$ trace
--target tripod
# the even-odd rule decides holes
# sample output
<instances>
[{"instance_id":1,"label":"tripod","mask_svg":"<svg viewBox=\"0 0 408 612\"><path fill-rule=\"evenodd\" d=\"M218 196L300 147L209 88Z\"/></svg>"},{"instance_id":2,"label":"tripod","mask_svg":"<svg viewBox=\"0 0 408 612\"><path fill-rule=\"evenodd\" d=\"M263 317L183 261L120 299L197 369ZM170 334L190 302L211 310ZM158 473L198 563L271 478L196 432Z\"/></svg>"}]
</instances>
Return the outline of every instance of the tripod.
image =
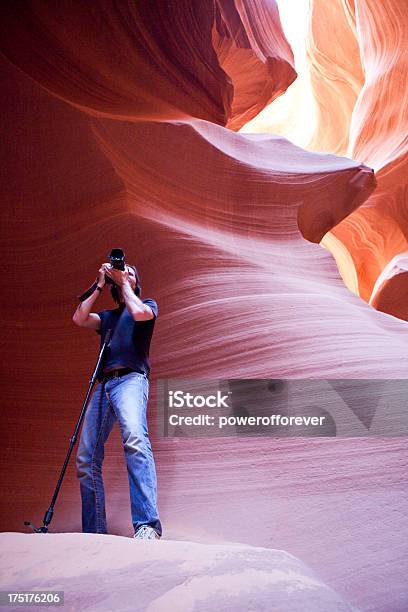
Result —
<instances>
[{"instance_id":1,"label":"tripod","mask_svg":"<svg viewBox=\"0 0 408 612\"><path fill-rule=\"evenodd\" d=\"M74 446L77 440L78 433L88 405L92 392L94 386L96 382L101 365L106 351L109 345L112 335L112 329L109 329L106 334L104 341L99 353L98 357L83 404L73 435L70 439L70 445L62 468L60 474L50 505L43 518L43 525L37 528L29 521L24 521L24 524L32 527L33 531L37 533L48 533L48 527L53 517L55 503L62 483L69 460Z\"/></svg>"}]
</instances>

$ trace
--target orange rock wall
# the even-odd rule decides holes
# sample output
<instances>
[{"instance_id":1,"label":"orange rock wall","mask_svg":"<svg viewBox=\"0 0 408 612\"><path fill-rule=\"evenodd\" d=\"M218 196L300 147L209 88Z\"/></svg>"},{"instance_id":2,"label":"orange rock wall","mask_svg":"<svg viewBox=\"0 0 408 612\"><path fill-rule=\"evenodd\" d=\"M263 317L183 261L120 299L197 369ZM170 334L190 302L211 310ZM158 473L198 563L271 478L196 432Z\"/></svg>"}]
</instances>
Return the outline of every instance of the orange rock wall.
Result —
<instances>
[{"instance_id":1,"label":"orange rock wall","mask_svg":"<svg viewBox=\"0 0 408 612\"><path fill-rule=\"evenodd\" d=\"M374 168L378 183L377 189L362 206L334 229L332 233L339 240L350 256L342 271L343 275L351 274L347 267L353 267L358 280L358 294L378 309L403 319L408 320L408 307L401 305L400 293L389 286L393 272L393 258L406 256L407 249L407 206L408 96L406 84L408 65L406 46L408 31L408 14L405 3L400 0L379 3L372 0L338 1L331 3L313 0L309 48L316 99L321 110L314 144L334 152L341 152ZM402 270L399 288L404 291L408 279ZM334 107L334 113L330 122L328 115ZM376 283L381 275L381 284Z\"/></svg>"}]
</instances>

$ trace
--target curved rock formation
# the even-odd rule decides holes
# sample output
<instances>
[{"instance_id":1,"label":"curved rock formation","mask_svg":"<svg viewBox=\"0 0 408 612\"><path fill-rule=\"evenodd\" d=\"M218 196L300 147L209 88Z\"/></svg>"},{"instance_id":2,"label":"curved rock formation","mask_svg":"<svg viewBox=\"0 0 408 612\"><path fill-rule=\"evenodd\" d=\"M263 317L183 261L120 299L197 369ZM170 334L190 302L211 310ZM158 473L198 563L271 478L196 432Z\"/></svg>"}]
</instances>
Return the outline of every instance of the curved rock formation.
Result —
<instances>
[{"instance_id":1,"label":"curved rock formation","mask_svg":"<svg viewBox=\"0 0 408 612\"><path fill-rule=\"evenodd\" d=\"M27 0L18 3L8 2L1 3L0 14L3 25L0 38L0 48L4 55L49 91L82 110L94 115L102 114L118 118L159 120L184 117L190 115L225 124L230 113L232 87L226 74L220 67L211 42L213 19L213 1L207 0L193 4L188 0L157 1L124 3L119 0L97 0L90 5L82 2L61 2L54 5L42 0L34 2Z\"/></svg>"},{"instance_id":2,"label":"curved rock formation","mask_svg":"<svg viewBox=\"0 0 408 612\"><path fill-rule=\"evenodd\" d=\"M404 3L399 0L383 3L375 3L368 0L358 0L347 2L326 3L314 0L312 31L313 41L319 40L311 53L313 66L319 66L319 73L315 80L316 95L322 109L330 109L332 120L322 114L314 142L333 152L348 138L347 155L376 169L378 188L365 204L335 228L332 233L349 253L347 260L342 258L345 267L341 270L343 277L355 274L358 280L358 293L373 305L379 303L373 291L381 274L394 258L404 254L408 247L407 183L408 169L408 95L405 76L408 66L405 49L408 32L408 14ZM382 303L381 309L397 317L407 318L400 306L400 298L391 287L386 302ZM406 275L399 282L400 291L405 292ZM321 49L331 49L332 55L322 55ZM333 46L333 33L342 44ZM357 56L357 50L360 57L364 78L362 83L360 63ZM337 250L333 243L333 253L339 261ZM339 120L339 113L344 111L344 120ZM335 98L342 89L343 96ZM359 83L364 84L358 93ZM393 294L395 298L394 305L391 300Z\"/></svg>"},{"instance_id":3,"label":"curved rock formation","mask_svg":"<svg viewBox=\"0 0 408 612\"><path fill-rule=\"evenodd\" d=\"M408 251L394 257L391 261L384 269L378 278L373 290L370 302L376 309L385 312L390 312L399 319L408 320L408 302L406 294L406 288L408 268Z\"/></svg>"},{"instance_id":4,"label":"curved rock formation","mask_svg":"<svg viewBox=\"0 0 408 612\"><path fill-rule=\"evenodd\" d=\"M258 378L404 378L408 367L406 323L373 308L346 288L332 255L317 244L328 232L342 249L336 254L339 265L355 262L355 252L342 235L362 213L366 222L349 233L362 236L358 252L370 273L356 265L343 277L364 288L364 278L378 279L379 241L392 226L384 214L384 228L367 217L387 182L388 164L377 188L368 158L346 159L328 153L303 151L281 137L236 133L217 124L236 126L284 86L285 78L276 73L278 65L289 82L293 75L287 49L269 63L275 69L254 71L256 84L247 80L254 55L240 40L244 30L253 49L262 24L250 35L245 27L244 10L261 11L263 3L234 3L239 16L234 41L220 60L238 65L239 49L244 48L243 77L231 71L236 97L208 39L222 35L214 32L214 15L205 1L193 17L187 3L158 25L150 16L136 17L135 3L126 3L126 18L121 20L123 3L94 3L84 17L84 3L73 4L71 19L55 23L54 8L41 1L14 3L3 13L2 49L19 68L2 60L1 112L8 128L4 144L2 193L5 252L13 254L4 269L6 292L3 308L4 372L3 494L2 523L7 531L22 529L24 519L38 523L51 493L81 404L98 345L97 335L74 327L71 319L78 291L88 286L112 246L122 246L141 272L144 296L158 299L159 317L152 346L152 393L149 406L159 482L159 505L167 538L212 542L236 542L292 551L354 605L379 612L402 610L406 600L405 499L407 442L404 438L309 439L239 438L211 440L163 439L155 435L156 379L173 377ZM113 436L107 445L105 473L109 532L124 536L130 519L127 483L120 441ZM51 528L61 531L80 531L79 489L71 463ZM143 35L135 41L133 27L118 46L114 35L134 18ZM394 250L404 229L401 223L389 239ZM389 147L399 173L403 167L396 148ZM112 306L106 293L97 304L100 309ZM194 46L194 57L183 55L189 39ZM179 16L186 36L175 36ZM155 53L138 52L142 40ZM369 136L361 126L361 149ZM199 36L196 16L204 14ZM386 431L376 413L377 431ZM164 43L165 59L156 47ZM399 198L404 188L394 186Z\"/></svg>"},{"instance_id":5,"label":"curved rock formation","mask_svg":"<svg viewBox=\"0 0 408 612\"><path fill-rule=\"evenodd\" d=\"M400 0L380 4L366 0L335 0L328 2L314 0L310 3L309 22L305 42L297 39L295 30L289 32L294 45L296 64L299 69L299 79L279 100L270 105L242 130L279 133L310 151L327 151L348 156L375 169L377 174L378 186L374 194L357 210L324 237L322 245L330 250L338 263L340 272L348 287L372 305L376 304L375 288L382 273L394 258L404 254L407 249L406 229L407 225L407 141L408 126L406 74L408 68L405 50L408 31L408 19L404 3ZM398 317L403 313L397 301L393 306L387 298L387 312ZM305 6L301 2L299 12ZM286 31L289 24L284 22ZM306 50L308 62L304 58Z\"/></svg>"},{"instance_id":6,"label":"curved rock formation","mask_svg":"<svg viewBox=\"0 0 408 612\"><path fill-rule=\"evenodd\" d=\"M237 130L254 117L265 107L284 92L296 77L293 53L283 34L276 2L254 2L250 0L217 0L213 44L222 67L231 78L234 86L234 93L232 105L232 113L227 125L228 128Z\"/></svg>"},{"instance_id":7,"label":"curved rock formation","mask_svg":"<svg viewBox=\"0 0 408 612\"><path fill-rule=\"evenodd\" d=\"M135 211L141 216L154 220L167 219L185 226L196 226L198 235L205 240L202 225L204 219L207 230L217 230L234 237L238 234L254 239L271 240L292 238L300 232L308 241L319 243L325 234L360 205L375 188L376 182L373 170L352 160L328 154L309 153L280 137L261 135L238 134L209 122L192 121L188 123L142 123L134 124L94 121L94 132L103 151L110 160L123 180ZM206 165L197 165L200 159L206 159Z\"/></svg>"},{"instance_id":8,"label":"curved rock formation","mask_svg":"<svg viewBox=\"0 0 408 612\"><path fill-rule=\"evenodd\" d=\"M124 3L119 0L97 0L90 6L85 3L60 2L53 6L43 0L32 2L24 0L18 3L3 1L0 11L3 27L0 34L0 49L4 55L49 91L87 113L131 120L165 120L185 118L189 116L210 120L236 129L284 91L296 77L292 52L282 32L276 3L224 0L204 0L197 3L181 0Z\"/></svg>"}]
</instances>

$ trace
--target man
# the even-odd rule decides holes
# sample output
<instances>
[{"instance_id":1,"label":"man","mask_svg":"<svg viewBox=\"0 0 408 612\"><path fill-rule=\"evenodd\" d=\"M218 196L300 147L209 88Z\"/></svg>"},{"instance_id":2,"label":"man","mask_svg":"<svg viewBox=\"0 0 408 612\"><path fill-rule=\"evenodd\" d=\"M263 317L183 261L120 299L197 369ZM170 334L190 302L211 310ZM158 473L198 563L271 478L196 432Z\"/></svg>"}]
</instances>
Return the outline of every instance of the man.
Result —
<instances>
[{"instance_id":1,"label":"man","mask_svg":"<svg viewBox=\"0 0 408 612\"><path fill-rule=\"evenodd\" d=\"M76 460L77 475L79 479L82 502L82 531L89 533L107 533L102 465L104 457L104 445L117 418L119 423L127 467L130 491L131 515L135 533L133 537L143 539L154 539L162 537L162 528L157 507L157 484L155 464L148 434L146 414L149 391L149 348L155 322L158 315L157 303L152 299L140 299L141 290L140 281L135 266L126 265L124 271L117 270L105 262L99 270L99 274L92 293L80 303L72 319L77 325L95 330L101 337L101 346L108 329L112 329L112 338L102 367L103 371L85 414ZM107 276L112 280L111 295L118 305L115 309L91 312L92 306L104 288Z\"/></svg>"}]
</instances>

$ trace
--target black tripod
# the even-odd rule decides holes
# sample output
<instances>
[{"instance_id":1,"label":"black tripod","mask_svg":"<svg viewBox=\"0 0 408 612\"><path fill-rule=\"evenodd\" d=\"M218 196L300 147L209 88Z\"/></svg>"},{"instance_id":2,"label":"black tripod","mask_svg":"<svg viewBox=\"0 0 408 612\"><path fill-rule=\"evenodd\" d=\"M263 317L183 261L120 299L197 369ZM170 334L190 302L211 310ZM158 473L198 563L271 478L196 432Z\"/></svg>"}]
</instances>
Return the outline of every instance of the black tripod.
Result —
<instances>
[{"instance_id":1,"label":"black tripod","mask_svg":"<svg viewBox=\"0 0 408 612\"><path fill-rule=\"evenodd\" d=\"M94 386L96 382L103 358L108 347L112 336L112 331L110 328L106 334L103 344L100 350L98 358L92 375L90 381L89 387L78 419L73 436L70 439L70 444L61 472L51 501L50 505L43 518L43 526L37 528L29 521L24 521L24 524L31 526L36 533L48 533L48 527L53 517L54 507L65 473L72 451L77 439L78 433L88 405L92 392Z\"/></svg>"}]
</instances>

